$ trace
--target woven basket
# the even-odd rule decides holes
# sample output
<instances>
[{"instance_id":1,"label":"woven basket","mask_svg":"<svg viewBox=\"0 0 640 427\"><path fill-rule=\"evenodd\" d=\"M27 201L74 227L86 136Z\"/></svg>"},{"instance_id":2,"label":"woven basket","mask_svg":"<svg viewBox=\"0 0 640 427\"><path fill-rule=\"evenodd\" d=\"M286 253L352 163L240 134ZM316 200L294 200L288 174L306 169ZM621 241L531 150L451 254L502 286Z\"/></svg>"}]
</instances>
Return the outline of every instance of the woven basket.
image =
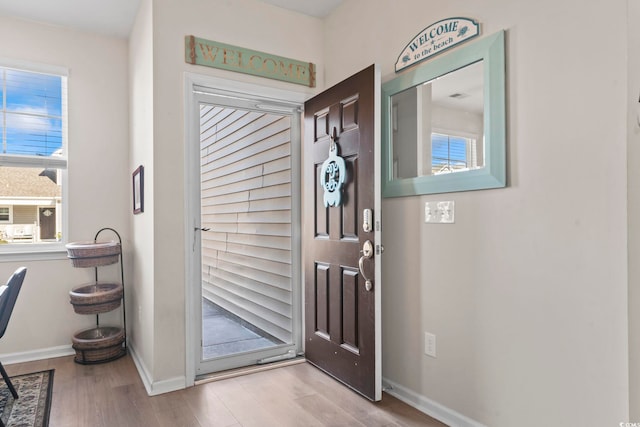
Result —
<instances>
[{"instance_id":1,"label":"woven basket","mask_svg":"<svg viewBox=\"0 0 640 427\"><path fill-rule=\"evenodd\" d=\"M75 312L79 314L95 314L108 312L120 306L123 295L123 288L122 284L116 283L108 283L98 282L83 285L73 288L70 292L70 302L74 307Z\"/></svg>"},{"instance_id":2,"label":"woven basket","mask_svg":"<svg viewBox=\"0 0 640 427\"><path fill-rule=\"evenodd\" d=\"M74 267L93 267L109 265L118 262L121 251L120 243L113 241L107 242L78 242L68 243L66 247L68 254L68 258L71 259Z\"/></svg>"},{"instance_id":3,"label":"woven basket","mask_svg":"<svg viewBox=\"0 0 640 427\"><path fill-rule=\"evenodd\" d=\"M72 339L72 346L76 352L75 361L82 364L108 362L124 355L127 352L123 346L124 340L124 329L119 327L106 327L103 326L77 332Z\"/></svg>"}]
</instances>

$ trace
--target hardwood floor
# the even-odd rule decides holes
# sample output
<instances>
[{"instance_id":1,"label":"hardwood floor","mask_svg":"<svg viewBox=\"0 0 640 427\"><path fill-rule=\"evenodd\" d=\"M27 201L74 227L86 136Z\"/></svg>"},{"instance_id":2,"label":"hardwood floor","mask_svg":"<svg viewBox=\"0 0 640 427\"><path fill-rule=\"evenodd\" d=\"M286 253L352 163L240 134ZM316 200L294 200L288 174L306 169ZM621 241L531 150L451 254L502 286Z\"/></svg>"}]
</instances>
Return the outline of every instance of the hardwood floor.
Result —
<instances>
[{"instance_id":1,"label":"hardwood floor","mask_svg":"<svg viewBox=\"0 0 640 427\"><path fill-rule=\"evenodd\" d=\"M303 363L203 384L183 390L152 397L148 397L130 355L106 364L85 366L74 363L72 356L5 366L9 376L55 368L53 398L50 427L165 426L277 427L338 426L378 427L419 426L440 426L444 425L387 394L376 404L369 402L309 364Z\"/></svg>"}]
</instances>

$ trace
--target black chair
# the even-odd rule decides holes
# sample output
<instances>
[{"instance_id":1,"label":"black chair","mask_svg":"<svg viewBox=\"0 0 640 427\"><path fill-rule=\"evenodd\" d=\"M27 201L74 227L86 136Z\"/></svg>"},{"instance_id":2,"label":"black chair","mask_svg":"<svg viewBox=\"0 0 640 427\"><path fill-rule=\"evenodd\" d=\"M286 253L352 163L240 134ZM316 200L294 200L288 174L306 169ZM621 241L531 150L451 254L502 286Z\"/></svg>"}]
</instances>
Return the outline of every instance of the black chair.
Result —
<instances>
[{"instance_id":1,"label":"black chair","mask_svg":"<svg viewBox=\"0 0 640 427\"><path fill-rule=\"evenodd\" d=\"M2 338L5 332L15 304L27 271L26 267L19 267L9 279L6 285L0 287L0 338ZM0 363L0 372L11 393L15 399L18 399L18 394L14 387L1 362Z\"/></svg>"}]
</instances>

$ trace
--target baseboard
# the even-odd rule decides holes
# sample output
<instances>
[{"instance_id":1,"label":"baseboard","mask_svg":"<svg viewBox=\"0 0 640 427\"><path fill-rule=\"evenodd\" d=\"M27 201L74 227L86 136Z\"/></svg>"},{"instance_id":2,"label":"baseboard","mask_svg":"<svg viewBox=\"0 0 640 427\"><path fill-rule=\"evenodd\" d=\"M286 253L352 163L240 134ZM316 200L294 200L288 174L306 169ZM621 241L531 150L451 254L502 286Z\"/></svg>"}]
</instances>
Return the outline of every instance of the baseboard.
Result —
<instances>
[{"instance_id":1,"label":"baseboard","mask_svg":"<svg viewBox=\"0 0 640 427\"><path fill-rule=\"evenodd\" d=\"M130 353L142 381L149 396L153 396L179 390L186 388L186 379L184 376L176 377L161 381L153 382L152 378L145 364L137 354L134 347L129 344L128 349Z\"/></svg>"},{"instance_id":2,"label":"baseboard","mask_svg":"<svg viewBox=\"0 0 640 427\"><path fill-rule=\"evenodd\" d=\"M69 345L63 345L65 346L60 346L34 350L24 352L10 353L0 355L0 360L6 365L40 360L75 355L75 350Z\"/></svg>"},{"instance_id":3,"label":"baseboard","mask_svg":"<svg viewBox=\"0 0 640 427\"><path fill-rule=\"evenodd\" d=\"M383 390L387 393L395 397L413 407L451 427L487 427L482 424L438 403L390 380L383 378Z\"/></svg>"},{"instance_id":4,"label":"baseboard","mask_svg":"<svg viewBox=\"0 0 640 427\"><path fill-rule=\"evenodd\" d=\"M185 376L176 377L158 382L152 382L149 372L143 362L136 353L134 348L129 344L127 348L132 358L147 392L149 396L166 393L186 388ZM60 346L23 352L0 354L0 360L5 365L35 361L53 358L71 356L76 354L71 345Z\"/></svg>"}]
</instances>

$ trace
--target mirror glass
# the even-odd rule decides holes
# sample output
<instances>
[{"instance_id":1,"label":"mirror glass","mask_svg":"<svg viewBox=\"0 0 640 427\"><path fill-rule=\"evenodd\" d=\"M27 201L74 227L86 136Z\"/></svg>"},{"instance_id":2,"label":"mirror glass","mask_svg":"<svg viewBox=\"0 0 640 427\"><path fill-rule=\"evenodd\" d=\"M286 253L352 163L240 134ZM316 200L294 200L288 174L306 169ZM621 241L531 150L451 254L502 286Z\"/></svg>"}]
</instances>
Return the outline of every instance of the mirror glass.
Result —
<instances>
[{"instance_id":1,"label":"mirror glass","mask_svg":"<svg viewBox=\"0 0 640 427\"><path fill-rule=\"evenodd\" d=\"M382 92L382 152L383 196L389 197L473 190L502 187L506 185L506 155L504 31L468 44L418 66L385 83Z\"/></svg>"},{"instance_id":2,"label":"mirror glass","mask_svg":"<svg viewBox=\"0 0 640 427\"><path fill-rule=\"evenodd\" d=\"M393 179L456 173L484 167L483 121L484 109L482 60L424 83L417 85L391 96L392 112L392 127L391 142L393 157Z\"/></svg>"}]
</instances>

